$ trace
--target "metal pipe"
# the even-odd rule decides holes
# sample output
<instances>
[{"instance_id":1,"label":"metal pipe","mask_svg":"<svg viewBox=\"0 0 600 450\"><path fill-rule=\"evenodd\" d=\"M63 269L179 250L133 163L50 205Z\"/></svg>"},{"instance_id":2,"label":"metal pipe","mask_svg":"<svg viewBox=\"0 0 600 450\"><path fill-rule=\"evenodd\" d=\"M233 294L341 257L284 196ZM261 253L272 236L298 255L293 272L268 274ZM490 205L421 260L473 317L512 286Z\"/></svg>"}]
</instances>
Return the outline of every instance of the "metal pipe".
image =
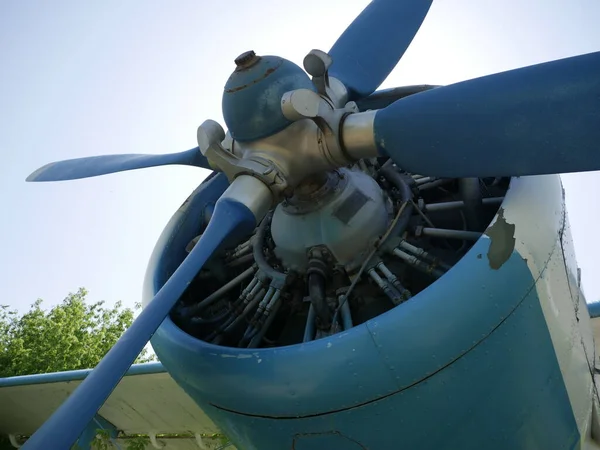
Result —
<instances>
[{"instance_id":1,"label":"metal pipe","mask_svg":"<svg viewBox=\"0 0 600 450\"><path fill-rule=\"evenodd\" d=\"M450 183L454 181L454 179L440 179L427 183L419 185L418 188L420 190L425 190L434 188Z\"/></svg>"},{"instance_id":2,"label":"metal pipe","mask_svg":"<svg viewBox=\"0 0 600 450\"><path fill-rule=\"evenodd\" d=\"M410 255L397 248L393 249L393 254L397 256L405 262L415 268L423 272L431 275L437 278L443 277L443 272L431 265L426 264L413 255Z\"/></svg>"},{"instance_id":3,"label":"metal pipe","mask_svg":"<svg viewBox=\"0 0 600 450\"><path fill-rule=\"evenodd\" d=\"M216 329L207 336L206 341L210 342L211 340L216 339L215 343L219 343L222 339L220 336L224 329L230 326L233 321L244 311L248 302L256 296L257 292L262 286L262 282L257 274L249 284L242 292L234 304L229 318Z\"/></svg>"},{"instance_id":4,"label":"metal pipe","mask_svg":"<svg viewBox=\"0 0 600 450\"><path fill-rule=\"evenodd\" d=\"M265 289L262 289L258 292L257 292L250 302L246 306L242 312L236 317L234 321L227 326L223 331L224 334L230 333L232 331L239 325L253 308L257 306L265 294Z\"/></svg>"},{"instance_id":5,"label":"metal pipe","mask_svg":"<svg viewBox=\"0 0 600 450\"><path fill-rule=\"evenodd\" d=\"M309 309L304 333L303 342L308 342L313 340L315 332L316 310L311 302Z\"/></svg>"},{"instance_id":6,"label":"metal pipe","mask_svg":"<svg viewBox=\"0 0 600 450\"><path fill-rule=\"evenodd\" d=\"M245 255L237 258L226 263L227 268L233 268L253 261L253 259L254 259L252 254L247 254Z\"/></svg>"},{"instance_id":7,"label":"metal pipe","mask_svg":"<svg viewBox=\"0 0 600 450\"><path fill-rule=\"evenodd\" d=\"M429 218L424 213L419 207L412 199L411 202L413 206L419 215L430 227L435 228L435 226Z\"/></svg>"},{"instance_id":8,"label":"metal pipe","mask_svg":"<svg viewBox=\"0 0 600 450\"><path fill-rule=\"evenodd\" d=\"M256 271L256 266L252 266L222 286L199 303L189 308L186 312L188 316L196 314L212 304L246 279ZM253 283L255 279L257 283L259 281L256 277L250 282Z\"/></svg>"},{"instance_id":9,"label":"metal pipe","mask_svg":"<svg viewBox=\"0 0 600 450\"><path fill-rule=\"evenodd\" d=\"M274 307L274 306L279 300L281 292L281 290L277 289L276 290L273 296L267 305L263 315L269 315Z\"/></svg>"},{"instance_id":10,"label":"metal pipe","mask_svg":"<svg viewBox=\"0 0 600 450\"><path fill-rule=\"evenodd\" d=\"M425 211L430 212L436 212L464 208L466 204L462 201L452 201L448 202L444 202L427 204L424 207ZM501 204L505 197L491 197L482 199L482 205L494 205Z\"/></svg>"},{"instance_id":11,"label":"metal pipe","mask_svg":"<svg viewBox=\"0 0 600 450\"><path fill-rule=\"evenodd\" d=\"M261 222L257 230L254 238L252 247L253 249L253 257L260 270L273 280L277 280L281 286L278 287L282 287L286 280L286 275L278 271L268 264L263 253L263 246L266 233L266 226L272 217L272 213L269 213Z\"/></svg>"},{"instance_id":12,"label":"metal pipe","mask_svg":"<svg viewBox=\"0 0 600 450\"><path fill-rule=\"evenodd\" d=\"M241 312L240 309L245 308L241 311L245 310L246 305L252 301L257 297L258 293L262 291L263 285L263 283L259 280L258 282L250 291L246 296L243 302L237 309L237 310Z\"/></svg>"},{"instance_id":13,"label":"metal pipe","mask_svg":"<svg viewBox=\"0 0 600 450\"><path fill-rule=\"evenodd\" d=\"M271 286L268 289L267 293L259 304L255 318L258 318L258 315L263 313L267 306L270 302L273 296L276 292L277 290L275 287Z\"/></svg>"},{"instance_id":14,"label":"metal pipe","mask_svg":"<svg viewBox=\"0 0 600 450\"><path fill-rule=\"evenodd\" d=\"M262 327L259 331L252 339L248 345L248 348L254 348L258 346L261 342L264 336L274 320L279 309L281 305L280 297L278 295L273 305L269 315L264 323Z\"/></svg>"},{"instance_id":15,"label":"metal pipe","mask_svg":"<svg viewBox=\"0 0 600 450\"><path fill-rule=\"evenodd\" d=\"M248 326L242 338L239 343L238 347L245 347L249 340L255 335L258 330L257 327L261 325L261 319L265 310L267 306L270 302L273 296L277 290L272 285L268 289L266 294L260 302L257 309Z\"/></svg>"},{"instance_id":16,"label":"metal pipe","mask_svg":"<svg viewBox=\"0 0 600 450\"><path fill-rule=\"evenodd\" d=\"M415 182L417 185L421 185L427 183L435 181L435 178L427 177L421 177L423 178L416 179Z\"/></svg>"},{"instance_id":17,"label":"metal pipe","mask_svg":"<svg viewBox=\"0 0 600 450\"><path fill-rule=\"evenodd\" d=\"M434 264L447 271L452 267L448 264L441 261L436 257L430 254L424 250L411 244L404 240L399 243L399 246L403 249L408 251L414 255L429 262Z\"/></svg>"},{"instance_id":18,"label":"metal pipe","mask_svg":"<svg viewBox=\"0 0 600 450\"><path fill-rule=\"evenodd\" d=\"M462 178L458 180L460 194L464 203L464 211L468 230L477 230L481 229L481 211L483 204L479 184L479 178Z\"/></svg>"},{"instance_id":19,"label":"metal pipe","mask_svg":"<svg viewBox=\"0 0 600 450\"><path fill-rule=\"evenodd\" d=\"M216 344L220 344L224 338L224 335L232 331L243 320L250 310L254 308L264 294L266 289L261 289L261 284L257 284L253 290L254 295L249 296L249 298L234 311L232 313L226 322L223 323L206 338L206 342L211 342ZM260 291L256 292L256 288L260 289ZM243 310L239 310L243 307Z\"/></svg>"},{"instance_id":20,"label":"metal pipe","mask_svg":"<svg viewBox=\"0 0 600 450\"><path fill-rule=\"evenodd\" d=\"M328 328L331 324L331 313L327 304L325 289L325 278L320 272L314 271L308 275L308 282L307 280L309 294L311 303L314 307L316 313L319 318L319 328Z\"/></svg>"},{"instance_id":21,"label":"metal pipe","mask_svg":"<svg viewBox=\"0 0 600 450\"><path fill-rule=\"evenodd\" d=\"M440 238L455 239L477 241L483 233L479 232L460 230L442 229L437 228L422 228L421 232L424 236Z\"/></svg>"},{"instance_id":22,"label":"metal pipe","mask_svg":"<svg viewBox=\"0 0 600 450\"><path fill-rule=\"evenodd\" d=\"M251 340L259 333L261 328L269 319L270 314L274 311L276 312L275 306L277 305L280 299L281 290L276 288L275 289L274 293L265 308L265 309L254 325L253 333L249 335L248 339ZM271 320L269 323L272 323L272 318Z\"/></svg>"},{"instance_id":23,"label":"metal pipe","mask_svg":"<svg viewBox=\"0 0 600 450\"><path fill-rule=\"evenodd\" d=\"M358 164L359 168L365 173L369 174L369 171L367 166L363 159L359 160L357 164Z\"/></svg>"},{"instance_id":24,"label":"metal pipe","mask_svg":"<svg viewBox=\"0 0 600 450\"><path fill-rule=\"evenodd\" d=\"M235 248L232 253L228 255L227 260L230 261L247 254L252 251L251 240L249 240Z\"/></svg>"},{"instance_id":25,"label":"metal pipe","mask_svg":"<svg viewBox=\"0 0 600 450\"><path fill-rule=\"evenodd\" d=\"M398 171L390 165L385 166L380 169L381 176L382 175L399 190L400 195L400 199L404 204L404 208L398 217L398 219L391 229L391 235L398 236L404 232L408 225L413 212L413 205L412 201L413 193Z\"/></svg>"},{"instance_id":26,"label":"metal pipe","mask_svg":"<svg viewBox=\"0 0 600 450\"><path fill-rule=\"evenodd\" d=\"M392 286L386 281L381 278L377 273L373 267L368 272L369 275L390 299L395 305L396 305L402 302L402 295Z\"/></svg>"},{"instance_id":27,"label":"metal pipe","mask_svg":"<svg viewBox=\"0 0 600 450\"><path fill-rule=\"evenodd\" d=\"M341 309L340 314L344 331L351 329L353 325L351 314L350 307L348 302L344 301L344 295L340 295L338 298L338 303Z\"/></svg>"},{"instance_id":28,"label":"metal pipe","mask_svg":"<svg viewBox=\"0 0 600 450\"><path fill-rule=\"evenodd\" d=\"M392 222L385 233L380 240L378 245L375 245L374 247L363 261L358 271L355 275L350 277L352 281L348 289L343 296L344 298L342 304L337 307L334 313L332 321L332 326L336 325L337 318L344 303L348 301L350 294L360 279L363 273L370 261L381 246L384 245L391 234L407 206L408 202L404 202L401 206ZM411 203L414 205L411 199Z\"/></svg>"},{"instance_id":29,"label":"metal pipe","mask_svg":"<svg viewBox=\"0 0 600 450\"><path fill-rule=\"evenodd\" d=\"M381 262L376 266L380 271L402 296L402 300L406 300L412 296L410 292L402 285L396 275L391 272L383 262Z\"/></svg>"}]
</instances>

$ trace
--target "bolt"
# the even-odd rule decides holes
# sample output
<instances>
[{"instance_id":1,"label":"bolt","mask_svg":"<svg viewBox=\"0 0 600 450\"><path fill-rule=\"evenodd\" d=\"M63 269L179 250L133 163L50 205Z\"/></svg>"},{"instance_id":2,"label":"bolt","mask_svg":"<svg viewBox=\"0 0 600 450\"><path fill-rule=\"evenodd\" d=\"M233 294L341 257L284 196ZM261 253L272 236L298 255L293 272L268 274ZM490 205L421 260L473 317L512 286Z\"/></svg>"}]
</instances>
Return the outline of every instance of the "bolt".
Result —
<instances>
[{"instance_id":1,"label":"bolt","mask_svg":"<svg viewBox=\"0 0 600 450\"><path fill-rule=\"evenodd\" d=\"M235 60L236 70L243 70L248 68L252 66L257 63L260 59L260 57L256 55L254 51L250 50L245 52L238 56Z\"/></svg>"}]
</instances>

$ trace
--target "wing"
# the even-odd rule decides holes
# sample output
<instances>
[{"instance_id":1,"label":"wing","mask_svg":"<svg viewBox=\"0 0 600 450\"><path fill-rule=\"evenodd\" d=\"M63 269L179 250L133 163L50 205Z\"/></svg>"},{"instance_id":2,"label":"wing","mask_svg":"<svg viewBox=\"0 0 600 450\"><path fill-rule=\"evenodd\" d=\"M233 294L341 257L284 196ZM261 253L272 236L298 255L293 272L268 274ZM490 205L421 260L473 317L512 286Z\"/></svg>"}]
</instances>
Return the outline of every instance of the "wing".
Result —
<instances>
[{"instance_id":1,"label":"wing","mask_svg":"<svg viewBox=\"0 0 600 450\"><path fill-rule=\"evenodd\" d=\"M219 429L175 382L160 363L133 365L100 410L99 415L120 432L117 441L125 442L124 436L158 434L158 440L169 450L178 450L221 447L220 440L209 436L221 433ZM29 436L35 432L92 370L90 369L65 372L41 374L0 379L0 434ZM180 434L182 437L160 437L164 435Z\"/></svg>"}]
</instances>

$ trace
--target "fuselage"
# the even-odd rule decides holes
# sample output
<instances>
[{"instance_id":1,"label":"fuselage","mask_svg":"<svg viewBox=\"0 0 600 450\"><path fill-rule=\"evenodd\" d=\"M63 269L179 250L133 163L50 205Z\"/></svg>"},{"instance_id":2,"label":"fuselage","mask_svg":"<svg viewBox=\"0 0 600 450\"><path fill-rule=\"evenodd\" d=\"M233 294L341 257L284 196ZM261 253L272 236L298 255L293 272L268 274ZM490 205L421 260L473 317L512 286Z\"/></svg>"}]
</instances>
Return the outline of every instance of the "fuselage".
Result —
<instances>
[{"instance_id":1,"label":"fuselage","mask_svg":"<svg viewBox=\"0 0 600 450\"><path fill-rule=\"evenodd\" d=\"M306 343L275 348L241 349L209 344L182 331L168 317L151 340L156 353L173 378L241 449L387 449L404 448L435 449L556 449L595 448L591 438L598 400L593 381L595 351L588 310L578 281L576 260L559 176L514 177L500 209L482 237L449 272L405 303L346 331ZM149 301L186 256L185 247L197 233L200 219L228 185L222 173L202 184L175 214L159 239L149 265L144 288L144 303Z\"/></svg>"}]
</instances>

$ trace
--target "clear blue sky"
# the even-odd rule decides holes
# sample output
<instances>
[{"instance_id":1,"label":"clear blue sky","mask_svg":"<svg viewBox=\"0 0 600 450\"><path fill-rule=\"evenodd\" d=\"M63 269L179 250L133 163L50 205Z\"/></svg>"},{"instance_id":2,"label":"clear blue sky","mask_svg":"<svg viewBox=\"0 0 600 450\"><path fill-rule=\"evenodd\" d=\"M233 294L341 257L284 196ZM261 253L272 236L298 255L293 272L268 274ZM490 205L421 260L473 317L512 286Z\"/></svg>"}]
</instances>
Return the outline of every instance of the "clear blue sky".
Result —
<instances>
[{"instance_id":1,"label":"clear blue sky","mask_svg":"<svg viewBox=\"0 0 600 450\"><path fill-rule=\"evenodd\" d=\"M103 2L6 0L0 3L0 138L0 192L2 249L0 253L0 303L24 310L39 296L50 306L81 285L89 289L91 300L122 301L129 306L140 300L143 275L155 241L171 215L208 171L182 167L164 167L63 183L27 184L24 177L40 166L53 160L112 153L158 153L178 151L194 147L197 126L209 117L223 123L220 108L222 88L233 67L233 58L251 48L260 54L278 54L300 64L305 53L314 48L328 50L336 38L368 2L351 0L257 1L229 0L212 2L184 0L176 2L107 0ZM545 61L600 50L600 3L596 0L436 0L425 23L406 55L383 87L423 83L444 84ZM588 301L600 299L600 281L595 274L597 257L600 253L599 214L600 177L598 173L564 176L576 248Z\"/></svg>"}]
</instances>

